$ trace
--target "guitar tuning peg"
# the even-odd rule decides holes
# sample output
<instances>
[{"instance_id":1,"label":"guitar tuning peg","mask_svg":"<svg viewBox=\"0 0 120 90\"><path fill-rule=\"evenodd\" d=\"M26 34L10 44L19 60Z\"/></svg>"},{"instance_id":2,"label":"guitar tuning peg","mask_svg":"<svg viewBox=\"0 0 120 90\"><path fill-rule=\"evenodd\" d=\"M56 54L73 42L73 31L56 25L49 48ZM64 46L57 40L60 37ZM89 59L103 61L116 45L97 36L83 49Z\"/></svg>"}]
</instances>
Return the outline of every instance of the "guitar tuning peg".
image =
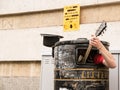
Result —
<instances>
[{"instance_id":1,"label":"guitar tuning peg","mask_svg":"<svg viewBox=\"0 0 120 90\"><path fill-rule=\"evenodd\" d=\"M102 31L101 36L103 36L103 32Z\"/></svg>"},{"instance_id":2,"label":"guitar tuning peg","mask_svg":"<svg viewBox=\"0 0 120 90\"><path fill-rule=\"evenodd\" d=\"M104 30L102 33L103 36L104 32Z\"/></svg>"}]
</instances>

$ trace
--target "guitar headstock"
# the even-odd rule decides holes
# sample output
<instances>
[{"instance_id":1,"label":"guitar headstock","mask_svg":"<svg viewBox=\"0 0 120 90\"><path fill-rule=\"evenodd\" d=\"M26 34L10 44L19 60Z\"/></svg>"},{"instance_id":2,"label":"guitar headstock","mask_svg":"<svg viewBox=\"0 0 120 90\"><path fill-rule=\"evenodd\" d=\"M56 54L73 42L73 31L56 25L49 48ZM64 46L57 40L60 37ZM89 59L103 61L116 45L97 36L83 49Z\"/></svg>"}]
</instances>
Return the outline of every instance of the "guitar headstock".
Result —
<instances>
[{"instance_id":1,"label":"guitar headstock","mask_svg":"<svg viewBox=\"0 0 120 90\"><path fill-rule=\"evenodd\" d=\"M102 23L99 27L95 34L95 36L100 36L103 32L104 34L105 29L106 31L107 23L106 22L102 22Z\"/></svg>"}]
</instances>

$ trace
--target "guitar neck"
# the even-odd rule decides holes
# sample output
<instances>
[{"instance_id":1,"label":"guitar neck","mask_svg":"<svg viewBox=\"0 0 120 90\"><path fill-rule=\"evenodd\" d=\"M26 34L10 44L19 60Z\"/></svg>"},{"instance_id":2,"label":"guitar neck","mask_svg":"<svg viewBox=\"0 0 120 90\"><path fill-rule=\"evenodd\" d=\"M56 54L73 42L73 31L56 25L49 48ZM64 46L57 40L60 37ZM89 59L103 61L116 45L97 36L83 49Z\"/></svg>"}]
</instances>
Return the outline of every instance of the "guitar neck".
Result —
<instances>
[{"instance_id":1,"label":"guitar neck","mask_svg":"<svg viewBox=\"0 0 120 90\"><path fill-rule=\"evenodd\" d=\"M95 34L96 36L96 37L100 35L101 35L102 31L103 33L105 29L106 31L107 24L106 26L106 22L103 22L98 29ZM86 62L86 58L87 59L92 47L93 46L89 44L89 45L83 58L82 61L85 65Z\"/></svg>"},{"instance_id":2,"label":"guitar neck","mask_svg":"<svg viewBox=\"0 0 120 90\"><path fill-rule=\"evenodd\" d=\"M83 63L85 64L87 59L92 47L93 46L89 44L89 45L83 58Z\"/></svg>"}]
</instances>

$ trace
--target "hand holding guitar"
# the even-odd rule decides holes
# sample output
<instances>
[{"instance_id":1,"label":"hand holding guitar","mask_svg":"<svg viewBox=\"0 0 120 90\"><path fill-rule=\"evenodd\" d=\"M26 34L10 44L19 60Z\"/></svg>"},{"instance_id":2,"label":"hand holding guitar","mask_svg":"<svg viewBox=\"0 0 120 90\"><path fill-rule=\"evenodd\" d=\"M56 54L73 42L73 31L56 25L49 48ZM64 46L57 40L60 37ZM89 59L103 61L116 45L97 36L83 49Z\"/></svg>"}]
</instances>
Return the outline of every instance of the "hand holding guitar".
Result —
<instances>
[{"instance_id":1,"label":"hand holding guitar","mask_svg":"<svg viewBox=\"0 0 120 90\"><path fill-rule=\"evenodd\" d=\"M94 46L98 49L100 49L104 46L103 45L99 39L99 38L94 35L90 36L92 37L90 41L90 45Z\"/></svg>"},{"instance_id":2,"label":"hand holding guitar","mask_svg":"<svg viewBox=\"0 0 120 90\"><path fill-rule=\"evenodd\" d=\"M102 22L102 23L97 30L95 34L96 37L102 35L100 34L104 33L104 31L105 31L107 26L106 23L107 22ZM92 46L90 43L89 45L84 56L82 60L84 64L85 64L89 54L91 50Z\"/></svg>"},{"instance_id":3,"label":"hand holding guitar","mask_svg":"<svg viewBox=\"0 0 120 90\"><path fill-rule=\"evenodd\" d=\"M105 48L103 44L102 44L97 36L100 36L103 32L104 34L104 30L105 31L107 26L106 23L107 22L102 22L102 23L97 30L95 34L96 35L92 35L92 40L91 38L90 43L83 58L82 60L84 63L85 65L88 56L91 50L92 46L94 46L99 49L100 52L102 57L103 57L102 59L99 55L100 59L100 62L106 66L110 68L115 68L116 66L115 60L111 53Z\"/></svg>"},{"instance_id":4,"label":"hand holding guitar","mask_svg":"<svg viewBox=\"0 0 120 90\"><path fill-rule=\"evenodd\" d=\"M91 45L97 48L102 56L103 56L102 64L103 64L109 68L115 68L116 66L115 60L113 56L104 46L99 39L99 38L94 35L92 35L92 37L90 41L90 45Z\"/></svg>"}]
</instances>

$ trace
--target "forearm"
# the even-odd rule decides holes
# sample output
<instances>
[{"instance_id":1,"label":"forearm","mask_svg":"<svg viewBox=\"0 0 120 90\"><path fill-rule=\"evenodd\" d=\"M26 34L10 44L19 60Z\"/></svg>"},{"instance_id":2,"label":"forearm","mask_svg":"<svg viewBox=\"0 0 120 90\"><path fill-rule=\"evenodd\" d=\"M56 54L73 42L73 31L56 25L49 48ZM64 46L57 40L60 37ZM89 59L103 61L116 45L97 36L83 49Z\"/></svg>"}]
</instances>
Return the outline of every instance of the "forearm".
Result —
<instances>
[{"instance_id":1,"label":"forearm","mask_svg":"<svg viewBox=\"0 0 120 90\"><path fill-rule=\"evenodd\" d=\"M115 68L116 66L115 60L112 54L102 45L101 46L99 49L100 53L103 55L104 59L103 64L104 64L108 67L111 68Z\"/></svg>"}]
</instances>

